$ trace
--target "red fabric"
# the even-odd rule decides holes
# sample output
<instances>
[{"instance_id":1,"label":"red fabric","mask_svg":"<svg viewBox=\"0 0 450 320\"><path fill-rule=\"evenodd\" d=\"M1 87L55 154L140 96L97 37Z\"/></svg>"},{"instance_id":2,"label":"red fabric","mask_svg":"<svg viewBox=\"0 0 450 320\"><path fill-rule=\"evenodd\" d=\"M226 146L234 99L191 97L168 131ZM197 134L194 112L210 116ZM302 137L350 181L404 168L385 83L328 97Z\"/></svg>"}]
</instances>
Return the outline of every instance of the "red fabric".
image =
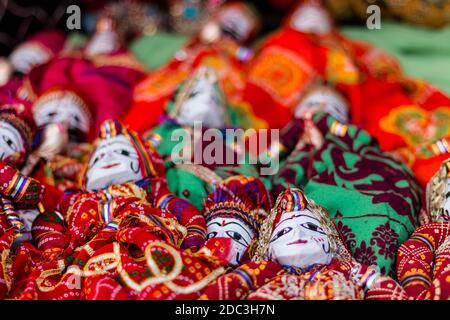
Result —
<instances>
[{"instance_id":1,"label":"red fabric","mask_svg":"<svg viewBox=\"0 0 450 320\"><path fill-rule=\"evenodd\" d=\"M35 43L39 44L43 46L47 49L54 55L60 52L63 48L65 43L66 37L65 33L63 31L56 29L47 29L49 30L44 30L37 33L25 40L25 43Z\"/></svg>"},{"instance_id":2,"label":"red fabric","mask_svg":"<svg viewBox=\"0 0 450 320\"><path fill-rule=\"evenodd\" d=\"M84 277L80 276L80 272L95 250L97 250L109 243L114 239L115 232L108 231L106 230L98 233L88 244L90 249L82 248L72 255L61 257L56 257L47 261L43 260L36 264L27 278L24 286L24 290L17 297L25 300L34 299L44 299L69 300L81 299ZM65 268L70 265L70 270Z\"/></svg>"},{"instance_id":3,"label":"red fabric","mask_svg":"<svg viewBox=\"0 0 450 320\"><path fill-rule=\"evenodd\" d=\"M4 161L0 161L0 195L6 197L11 198L11 200L21 208L28 208L36 206L41 201L45 191L45 187L36 180L32 178L21 175L19 171L3 162ZM18 179L24 179L24 181L19 188L15 185Z\"/></svg>"},{"instance_id":4,"label":"red fabric","mask_svg":"<svg viewBox=\"0 0 450 320\"><path fill-rule=\"evenodd\" d=\"M112 118L120 118L128 109L132 100L132 89L135 83L143 77L142 71L124 66L123 67L107 65L97 66L89 60L81 58L71 57L61 57L43 65L38 66L32 69L24 81L32 85L32 92L31 96L37 97L52 90L68 90L72 91L79 96L88 106L94 118L94 134L99 126L104 120Z\"/></svg>"},{"instance_id":5,"label":"red fabric","mask_svg":"<svg viewBox=\"0 0 450 320\"><path fill-rule=\"evenodd\" d=\"M450 262L449 246L444 244L450 235L450 223L446 222L436 222L419 227L413 234L410 239L406 241L400 246L397 256L397 276L405 291L409 296L416 300L430 299L447 300L450 296L450 282L448 281L449 273L448 266Z\"/></svg>"},{"instance_id":6,"label":"red fabric","mask_svg":"<svg viewBox=\"0 0 450 320\"><path fill-rule=\"evenodd\" d=\"M274 262L250 262L240 266L236 269L218 278L205 288L199 300L244 300L250 292L256 288L260 287L279 274L283 273L283 270L279 264ZM241 272L249 276L251 282L247 283L240 274Z\"/></svg>"},{"instance_id":7,"label":"red fabric","mask_svg":"<svg viewBox=\"0 0 450 320\"><path fill-rule=\"evenodd\" d=\"M186 59L173 59L168 63L150 74L136 86L133 95L133 104L128 113L123 116L122 121L132 129L142 134L158 123L163 115L167 103L174 93L177 87L185 80L201 65L205 65L210 66L217 71L220 84L229 102L238 101L244 86L244 76L241 64L238 60L236 56L238 45L229 39L223 38L218 41L209 45L204 44L198 39L194 39L182 49L186 52Z\"/></svg>"},{"instance_id":8,"label":"red fabric","mask_svg":"<svg viewBox=\"0 0 450 320\"><path fill-rule=\"evenodd\" d=\"M356 108L352 109L352 113L356 115L357 121L373 136L377 138L383 151L391 151L398 156L411 167L420 183L424 187L443 161L450 156L448 152L436 152L429 148L441 139L450 137L450 98L438 90L426 84L406 79L402 80L379 79L369 75L361 86L361 93L364 98L362 109Z\"/></svg>"},{"instance_id":9,"label":"red fabric","mask_svg":"<svg viewBox=\"0 0 450 320\"><path fill-rule=\"evenodd\" d=\"M193 254L168 245L161 242L144 228L126 228L117 235L121 242L119 249L121 259L122 273L116 268L110 269L107 275L95 275L86 279L83 289L84 298L89 300L134 299L166 300L171 299L196 299L200 294L200 290L209 282L205 282L214 270L221 271L220 267L228 262L230 258L227 254L229 254L230 243L229 239L212 239L204 245L207 252L202 250ZM135 245L145 256L147 261L152 260L159 269L167 266L170 271L170 280L147 282L158 278L149 270L145 259L135 260L131 251L126 247L131 244ZM112 245L107 245L96 252L93 259L113 250ZM175 268L176 263L181 263L181 268ZM120 283L116 280L121 279Z\"/></svg>"}]
</instances>

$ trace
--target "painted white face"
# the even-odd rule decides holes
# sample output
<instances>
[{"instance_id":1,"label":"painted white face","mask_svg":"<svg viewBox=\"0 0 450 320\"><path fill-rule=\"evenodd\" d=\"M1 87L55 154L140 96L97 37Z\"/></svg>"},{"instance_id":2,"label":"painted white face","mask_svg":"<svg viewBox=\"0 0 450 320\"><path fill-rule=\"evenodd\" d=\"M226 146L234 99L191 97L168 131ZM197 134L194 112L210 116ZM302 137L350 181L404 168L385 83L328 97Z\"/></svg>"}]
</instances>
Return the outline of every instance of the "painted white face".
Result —
<instances>
[{"instance_id":1,"label":"painted white face","mask_svg":"<svg viewBox=\"0 0 450 320\"><path fill-rule=\"evenodd\" d=\"M217 237L224 237L231 238L233 242L232 245L232 254L234 258L230 264L234 266L238 266L243 255L247 249L251 241L255 235L244 223L237 219L229 218L223 218L219 217L212 220L208 222L207 227L207 238L209 239Z\"/></svg>"},{"instance_id":2,"label":"painted white face","mask_svg":"<svg viewBox=\"0 0 450 320\"><path fill-rule=\"evenodd\" d=\"M132 181L137 181L143 178L140 168L139 157L137 151L129 140L123 135L119 135L110 139L101 140L91 157L86 174L86 189L89 191L100 190L114 184L119 184Z\"/></svg>"},{"instance_id":3,"label":"painted white face","mask_svg":"<svg viewBox=\"0 0 450 320\"><path fill-rule=\"evenodd\" d=\"M14 126L9 123L5 121L0 120L0 159L3 160L7 159L16 154L21 153L25 153L25 144L18 130Z\"/></svg>"},{"instance_id":4,"label":"painted white face","mask_svg":"<svg viewBox=\"0 0 450 320\"><path fill-rule=\"evenodd\" d=\"M450 223L450 178L447 179L447 184L445 196L445 201L442 215L442 219L445 221L449 221Z\"/></svg>"},{"instance_id":5,"label":"painted white face","mask_svg":"<svg viewBox=\"0 0 450 320\"><path fill-rule=\"evenodd\" d=\"M177 120L179 124L193 126L195 122L201 122L203 126L210 128L223 128L225 125L225 112L222 106L223 103L213 84L206 79L200 79L194 83L188 96L180 108L179 114L177 116Z\"/></svg>"},{"instance_id":6,"label":"painted white face","mask_svg":"<svg viewBox=\"0 0 450 320\"><path fill-rule=\"evenodd\" d=\"M313 4L308 4L308 3L301 6L296 10L291 19L291 26L292 28L301 32L322 34L326 33L331 32L332 28L332 24L326 11L320 6Z\"/></svg>"},{"instance_id":7,"label":"painted white face","mask_svg":"<svg viewBox=\"0 0 450 320\"><path fill-rule=\"evenodd\" d=\"M252 23L242 10L238 8L234 7L230 7L220 12L218 16L218 20L222 30L226 33L230 35L235 39L240 42L246 41L250 35L252 31Z\"/></svg>"},{"instance_id":8,"label":"painted white face","mask_svg":"<svg viewBox=\"0 0 450 320\"><path fill-rule=\"evenodd\" d=\"M104 31L95 33L87 45L85 49L86 54L90 55L103 54L107 54L112 53L119 48L119 39L117 33L111 30Z\"/></svg>"},{"instance_id":9,"label":"painted white face","mask_svg":"<svg viewBox=\"0 0 450 320\"><path fill-rule=\"evenodd\" d=\"M50 59L50 55L36 44L30 43L19 46L10 55L9 59L14 69L24 74L29 72L34 66L46 63Z\"/></svg>"},{"instance_id":10,"label":"painted white face","mask_svg":"<svg viewBox=\"0 0 450 320\"><path fill-rule=\"evenodd\" d=\"M282 265L306 269L315 264L330 264L332 257L329 240L322 228L320 223L309 209L300 211L283 213L279 222L275 227L272 234L268 249L269 259Z\"/></svg>"},{"instance_id":11,"label":"painted white face","mask_svg":"<svg viewBox=\"0 0 450 320\"><path fill-rule=\"evenodd\" d=\"M61 95L53 99L51 99L35 108L34 115L35 120L38 126L41 126L52 123L67 123L70 129L76 129L85 133L89 132L90 120L83 107L77 104L71 95Z\"/></svg>"},{"instance_id":12,"label":"painted white face","mask_svg":"<svg viewBox=\"0 0 450 320\"><path fill-rule=\"evenodd\" d=\"M323 111L331 115L337 120L342 123L348 123L348 110L349 108L347 102L339 96L328 90L318 90L313 92L304 98L297 107L295 111L295 118L302 118L305 113L313 111Z\"/></svg>"}]
</instances>

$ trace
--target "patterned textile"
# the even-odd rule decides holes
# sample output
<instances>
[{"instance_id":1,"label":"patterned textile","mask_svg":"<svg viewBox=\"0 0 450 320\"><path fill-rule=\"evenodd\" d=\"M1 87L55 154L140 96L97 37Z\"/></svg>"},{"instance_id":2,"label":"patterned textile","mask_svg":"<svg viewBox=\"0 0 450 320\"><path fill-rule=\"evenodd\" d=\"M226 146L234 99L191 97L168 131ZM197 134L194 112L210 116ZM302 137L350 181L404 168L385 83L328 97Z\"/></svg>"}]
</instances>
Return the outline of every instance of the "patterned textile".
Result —
<instances>
[{"instance_id":1,"label":"patterned textile","mask_svg":"<svg viewBox=\"0 0 450 320\"><path fill-rule=\"evenodd\" d=\"M450 248L449 244L450 224L447 222L433 222L419 228L412 234L410 238L401 245L398 251L397 258L397 275L400 285L391 279L380 279L369 291L366 298L372 300L448 300L450 295L450 271L449 267L450 263Z\"/></svg>"},{"instance_id":2,"label":"patterned textile","mask_svg":"<svg viewBox=\"0 0 450 320\"><path fill-rule=\"evenodd\" d=\"M12 247L15 241L21 237L26 231L18 209L31 208L36 208L39 202L43 199L45 190L43 186L36 180L22 175L15 169L0 161L0 256L0 299L6 298L13 287L14 282L18 279L13 272L11 273L14 257L14 251Z\"/></svg>"},{"instance_id":3,"label":"patterned textile","mask_svg":"<svg viewBox=\"0 0 450 320\"><path fill-rule=\"evenodd\" d=\"M9 166L3 162L0 162L0 177L1 175L0 192L1 196L9 198L15 203L24 208L36 206L42 198L45 190L43 186L36 180L32 178L21 175L17 170Z\"/></svg>"},{"instance_id":4,"label":"patterned textile","mask_svg":"<svg viewBox=\"0 0 450 320\"><path fill-rule=\"evenodd\" d=\"M361 75L344 40L334 29L322 33L302 32L292 26L292 12L280 29L268 36L260 46L248 68L248 75L243 95L243 100L250 105L252 111L257 119L263 122L266 127L275 128L281 128L292 119L293 111L303 94L316 84L325 81L337 88L358 107L359 93L358 86ZM322 25L329 17L324 11L322 16L317 14L310 18L315 20L316 25ZM301 3L298 10L304 10Z\"/></svg>"},{"instance_id":5,"label":"patterned textile","mask_svg":"<svg viewBox=\"0 0 450 320\"><path fill-rule=\"evenodd\" d=\"M449 157L448 138L450 132L447 124L450 113L450 98L438 89L420 80L412 80L401 77L391 68L392 73L387 73L385 77L367 76L364 82L360 85L361 95L365 98L359 108L352 104L353 121L362 126L379 141L381 150L387 151L405 163L412 169L423 187L439 167L441 162Z\"/></svg>"},{"instance_id":6,"label":"patterned textile","mask_svg":"<svg viewBox=\"0 0 450 320\"><path fill-rule=\"evenodd\" d=\"M166 180L162 178L156 178L148 179L149 178L137 182L137 185L145 190L147 194L146 200L156 208L167 211L173 214L179 222L179 223L185 227L187 233L184 240L181 245L181 248L190 248L190 250L195 251L202 245L206 237L205 232L206 228L205 221L199 210L189 202L184 199L178 197L170 191Z\"/></svg>"},{"instance_id":7,"label":"patterned textile","mask_svg":"<svg viewBox=\"0 0 450 320\"><path fill-rule=\"evenodd\" d=\"M424 299L447 300L450 296L450 283L449 279L450 271L450 224L446 222L436 222L428 224L417 229L410 238L402 244L398 251L397 264L397 276L406 293L414 299Z\"/></svg>"},{"instance_id":8,"label":"patterned textile","mask_svg":"<svg viewBox=\"0 0 450 320\"><path fill-rule=\"evenodd\" d=\"M149 221L130 219L126 224L119 226L118 231L105 229L99 233L90 241L72 254L63 259L43 261L36 265L26 280L19 298L24 299L141 299L193 299L199 295L199 290L224 271L223 266L228 262L227 243L226 239L216 240L206 244L201 250L194 254L180 249L164 237L159 231L163 229L153 229Z\"/></svg>"},{"instance_id":9,"label":"patterned textile","mask_svg":"<svg viewBox=\"0 0 450 320\"><path fill-rule=\"evenodd\" d=\"M223 266L227 261L227 241L214 239L206 243L203 249L194 254L179 249L154 237L142 228L128 228L118 234L121 244L116 242L111 245L104 247L93 255L86 265L85 270L92 271L88 276L85 283L84 294L87 299L115 299L123 297L130 299L158 300L177 299L194 299L198 297L202 288L225 271ZM96 266L100 265L105 260L109 262L104 272L94 271ZM124 243L135 244L140 252L133 253L128 250Z\"/></svg>"}]
</instances>

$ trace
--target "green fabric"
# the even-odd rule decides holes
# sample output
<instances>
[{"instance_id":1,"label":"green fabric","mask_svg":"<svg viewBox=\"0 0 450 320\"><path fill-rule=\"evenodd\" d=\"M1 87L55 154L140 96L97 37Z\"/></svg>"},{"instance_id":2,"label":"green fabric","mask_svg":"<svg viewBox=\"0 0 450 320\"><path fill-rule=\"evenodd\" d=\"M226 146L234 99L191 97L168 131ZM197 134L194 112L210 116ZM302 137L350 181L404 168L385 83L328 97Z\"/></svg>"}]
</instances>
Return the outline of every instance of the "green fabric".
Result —
<instances>
[{"instance_id":1,"label":"green fabric","mask_svg":"<svg viewBox=\"0 0 450 320\"><path fill-rule=\"evenodd\" d=\"M322 206L333 216L334 220L341 232L345 233L346 243L350 248L354 257L359 261L369 264L376 264L384 274L392 274L395 270L395 253L400 245L409 238L409 236L414 230L414 226L408 221L400 216L390 207L385 203L372 203L373 195L367 195L349 188L345 188L309 181L305 188L305 193L309 197ZM377 246L375 238L377 233L379 240L384 244ZM393 239L392 243L384 245L386 238ZM389 248L392 250L385 250Z\"/></svg>"},{"instance_id":2,"label":"green fabric","mask_svg":"<svg viewBox=\"0 0 450 320\"><path fill-rule=\"evenodd\" d=\"M169 187L172 192L179 197L185 199L195 206L197 209L202 210L203 208L203 203L209 193L213 191L213 186L210 184L204 181L190 172L182 169L172 167L166 170L166 175Z\"/></svg>"},{"instance_id":3,"label":"green fabric","mask_svg":"<svg viewBox=\"0 0 450 320\"><path fill-rule=\"evenodd\" d=\"M450 27L439 29L428 29L403 23L386 21L382 23L381 30L370 30L363 26L344 26L340 29L345 35L351 38L366 41L374 44L395 56L399 61L406 75L411 77L424 79L439 88L450 94Z\"/></svg>"},{"instance_id":4,"label":"green fabric","mask_svg":"<svg viewBox=\"0 0 450 320\"><path fill-rule=\"evenodd\" d=\"M157 150L160 155L165 158L170 156L173 148L181 142L181 140L172 141L171 137L173 132L178 129L182 129L182 127L176 123L171 121L166 121L154 127L151 131L151 135L159 135L161 138L161 142L157 145Z\"/></svg>"},{"instance_id":5,"label":"green fabric","mask_svg":"<svg viewBox=\"0 0 450 320\"><path fill-rule=\"evenodd\" d=\"M169 187L170 190L179 197L187 200L201 211L203 208L204 201L209 193L213 191L214 187L213 185L203 180L190 171L174 167L170 167L166 169L166 175ZM222 166L215 169L214 173L218 176L223 179L236 175L243 175L247 176L258 177L258 173L255 167L249 165L245 166L234 167L228 166Z\"/></svg>"},{"instance_id":6,"label":"green fabric","mask_svg":"<svg viewBox=\"0 0 450 320\"><path fill-rule=\"evenodd\" d=\"M65 49L71 50L75 50L81 48L82 48L87 44L88 40L88 36L82 33L78 32L70 32L67 37L67 39L65 45Z\"/></svg>"},{"instance_id":7,"label":"green fabric","mask_svg":"<svg viewBox=\"0 0 450 320\"><path fill-rule=\"evenodd\" d=\"M307 143L304 148L292 152L277 176L273 177L273 190L278 191L293 185L303 188L306 195L326 209L335 220L346 241L348 246L356 260L367 265L376 264L385 275L395 271L395 256L399 245L407 239L417 226L417 208L420 208L420 188L407 168L380 151L377 142L366 132L350 124L344 138L333 134L330 129L335 121L332 117L317 113L314 118L317 127L324 136L324 142L321 148L317 149Z\"/></svg>"},{"instance_id":8,"label":"green fabric","mask_svg":"<svg viewBox=\"0 0 450 320\"><path fill-rule=\"evenodd\" d=\"M129 49L143 64L151 70L153 70L167 63L179 49L183 47L189 39L188 37L180 34L174 33L159 32L152 35L144 35L136 39L130 44Z\"/></svg>"}]
</instances>

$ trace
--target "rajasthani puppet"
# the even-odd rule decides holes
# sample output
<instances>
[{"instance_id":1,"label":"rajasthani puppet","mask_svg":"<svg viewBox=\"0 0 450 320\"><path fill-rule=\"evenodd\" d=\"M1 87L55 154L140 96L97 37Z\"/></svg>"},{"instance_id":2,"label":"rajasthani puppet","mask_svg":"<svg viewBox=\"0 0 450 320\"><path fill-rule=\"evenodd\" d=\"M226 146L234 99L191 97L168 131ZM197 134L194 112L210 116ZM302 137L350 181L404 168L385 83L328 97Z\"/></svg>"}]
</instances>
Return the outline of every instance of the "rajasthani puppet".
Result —
<instances>
[{"instance_id":1,"label":"rajasthani puppet","mask_svg":"<svg viewBox=\"0 0 450 320\"><path fill-rule=\"evenodd\" d=\"M279 140L272 143L269 149L270 157L274 158L277 157L282 164L286 158L293 150L298 142L298 138L304 130L308 122L303 120L308 118L314 113L320 111L330 115L343 124L349 123L349 118L350 106L347 100L339 91L328 85L322 85L319 83L314 83L307 90L293 110L293 117L280 131Z\"/></svg>"},{"instance_id":2,"label":"rajasthani puppet","mask_svg":"<svg viewBox=\"0 0 450 320\"><path fill-rule=\"evenodd\" d=\"M233 271L220 277L207 287L200 299L297 299L312 300L349 299L360 299L364 298L365 291L373 285L380 277L380 273L373 268L360 264L353 260L342 237L329 214L321 207L306 197L300 189L293 188L285 191L280 194L270 215L263 224L260 231L260 236L253 261L240 266Z\"/></svg>"},{"instance_id":3,"label":"rajasthani puppet","mask_svg":"<svg viewBox=\"0 0 450 320\"><path fill-rule=\"evenodd\" d=\"M68 294L67 282L60 277L70 277L64 273L68 266L83 264L92 256L94 251L114 239L120 224L133 216L139 216L143 220L152 222L162 230L166 228L178 233L179 241L171 240L177 247L188 248L192 251L198 250L205 240L205 221L200 212L186 201L175 197L168 189L162 160L151 146L142 142L135 132L127 131L118 121L107 120L103 123L84 175L84 191L68 190L58 207L61 214L48 212L42 213L33 226L33 236L40 258L44 257L44 261L36 260L36 250L28 250L28 260L32 260L31 264L33 272L24 282L17 294L26 298L42 297L47 298L55 294L59 296L61 292ZM79 297L81 287L72 293L74 298ZM46 286L53 287L49 296L45 295ZM26 261L27 252L23 254Z\"/></svg>"},{"instance_id":4,"label":"rajasthani puppet","mask_svg":"<svg viewBox=\"0 0 450 320\"><path fill-rule=\"evenodd\" d=\"M287 158L278 174L272 177L272 191L274 195L290 185L303 187L306 194L328 210L346 239L348 247L357 261L368 265L377 264L384 275L394 271L395 255L400 244L405 241L418 225L418 216L421 200L420 188L408 169L388 155L381 152L375 139L356 126L343 124L323 112L313 113L310 118L299 119L303 124L299 126L301 132L297 137L297 143Z\"/></svg>"},{"instance_id":5,"label":"rajasthani puppet","mask_svg":"<svg viewBox=\"0 0 450 320\"><path fill-rule=\"evenodd\" d=\"M142 194L146 194L144 201L150 202L154 206L171 212L187 229L188 233L182 247L199 247L204 240L205 222L199 211L186 201L178 198L168 190L164 175L164 169L162 160L157 153L148 143L144 143L135 133L126 129L117 121L106 120L100 128L100 133L86 169L84 176L84 187L88 193L81 195L70 208L66 215L70 232L76 234L83 243L89 236L83 238L77 230L82 233L91 222L95 224L106 225L114 220L115 209L121 210L113 204L115 200L113 195L116 187L120 190L120 183L135 182L136 188L144 190ZM87 220L83 219L84 205L88 208L94 207L93 216ZM109 203L108 207L98 212L98 202ZM113 194L109 194L109 188ZM122 200L127 201L126 197Z\"/></svg>"},{"instance_id":6,"label":"rajasthani puppet","mask_svg":"<svg viewBox=\"0 0 450 320\"><path fill-rule=\"evenodd\" d=\"M260 225L268 215L272 205L272 199L270 194L266 189L264 185L258 178L241 176L233 176L220 183L208 197L205 202L204 209L204 213L207 224L207 238L226 237L231 238L232 242L232 258L230 265L235 267L249 259L251 250L259 236Z\"/></svg>"}]
</instances>

